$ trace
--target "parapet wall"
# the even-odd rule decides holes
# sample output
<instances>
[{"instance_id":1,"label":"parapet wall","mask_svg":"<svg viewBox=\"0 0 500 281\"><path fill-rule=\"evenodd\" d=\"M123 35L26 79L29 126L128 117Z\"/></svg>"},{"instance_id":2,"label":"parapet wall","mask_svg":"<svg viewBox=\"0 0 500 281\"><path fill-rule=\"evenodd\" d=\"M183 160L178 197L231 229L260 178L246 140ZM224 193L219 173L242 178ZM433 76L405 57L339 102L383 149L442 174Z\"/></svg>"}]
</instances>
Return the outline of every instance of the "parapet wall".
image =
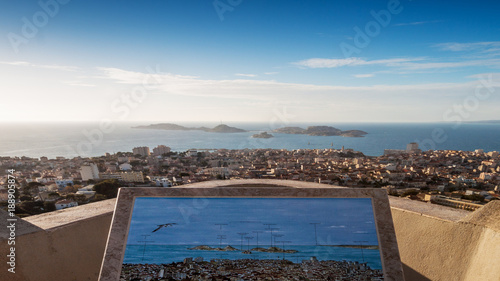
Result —
<instances>
[{"instance_id":1,"label":"parapet wall","mask_svg":"<svg viewBox=\"0 0 500 281\"><path fill-rule=\"evenodd\" d=\"M500 201L494 201L473 213L432 204L417 202L399 198L390 198L392 212L400 253L404 268L406 281L437 280L450 281L486 280L500 281L500 267L497 263L500 259ZM115 200L107 200L99 202L18 220L16 234L16 274L8 273L7 254L10 246L7 244L8 234L6 230L7 212L0 211L0 250L2 254L0 258L0 280L24 281L83 280L97 280L104 251L114 208Z\"/></svg>"},{"instance_id":2,"label":"parapet wall","mask_svg":"<svg viewBox=\"0 0 500 281\"><path fill-rule=\"evenodd\" d=\"M500 281L500 268L495 261L500 261L500 201L491 202L477 211L464 214L455 209L445 210L447 214L454 214L454 217L445 219L439 216L441 212L438 207L434 212L437 216L416 212L411 207L403 208L394 206L398 198L391 200L392 212L401 258L404 265L405 276L406 280L449 280L466 281L485 280ZM414 204L429 205L421 202L409 202ZM434 208L438 205L430 205Z\"/></svg>"}]
</instances>

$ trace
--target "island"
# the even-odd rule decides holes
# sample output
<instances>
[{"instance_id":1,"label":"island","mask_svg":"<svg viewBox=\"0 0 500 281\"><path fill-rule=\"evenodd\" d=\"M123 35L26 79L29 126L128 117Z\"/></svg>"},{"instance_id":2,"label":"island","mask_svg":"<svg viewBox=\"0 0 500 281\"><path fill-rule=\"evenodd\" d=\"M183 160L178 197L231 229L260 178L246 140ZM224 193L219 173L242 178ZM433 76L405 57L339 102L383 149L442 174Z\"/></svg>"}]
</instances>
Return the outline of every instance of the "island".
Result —
<instances>
[{"instance_id":1,"label":"island","mask_svg":"<svg viewBox=\"0 0 500 281\"><path fill-rule=\"evenodd\" d=\"M233 127L223 124L217 126L213 128L201 127L187 127L175 124L169 123L157 123L159 124L144 125L132 127L132 128L137 129L148 129L171 130L180 130L184 131L195 130L199 130L207 132L222 133L235 133L248 132L245 130Z\"/></svg>"},{"instance_id":2,"label":"island","mask_svg":"<svg viewBox=\"0 0 500 281\"><path fill-rule=\"evenodd\" d=\"M262 133L252 135L252 138L262 138L266 139L275 137L273 135L266 132L262 132Z\"/></svg>"},{"instance_id":3,"label":"island","mask_svg":"<svg viewBox=\"0 0 500 281\"><path fill-rule=\"evenodd\" d=\"M216 248L205 245L201 245L192 248L188 248L188 250L196 250L213 251L237 251L239 250L229 245L223 248L218 247Z\"/></svg>"},{"instance_id":4,"label":"island","mask_svg":"<svg viewBox=\"0 0 500 281\"><path fill-rule=\"evenodd\" d=\"M358 130L351 130L343 131L334 127L328 126L310 126L305 129L298 127L287 127L279 128L272 131L276 133L291 134L304 134L312 136L332 136L355 137L362 137L368 133L364 131Z\"/></svg>"},{"instance_id":5,"label":"island","mask_svg":"<svg viewBox=\"0 0 500 281\"><path fill-rule=\"evenodd\" d=\"M260 247L256 248L252 248L252 249L248 251L244 251L244 252L251 253L251 251L261 252L276 253L295 253L299 252L297 250L289 249L285 250L278 247L274 247L264 248ZM233 247L229 245L223 248L217 247L216 248L205 245L201 245L192 248L188 248L188 250L193 250L214 251L238 251L238 249Z\"/></svg>"}]
</instances>

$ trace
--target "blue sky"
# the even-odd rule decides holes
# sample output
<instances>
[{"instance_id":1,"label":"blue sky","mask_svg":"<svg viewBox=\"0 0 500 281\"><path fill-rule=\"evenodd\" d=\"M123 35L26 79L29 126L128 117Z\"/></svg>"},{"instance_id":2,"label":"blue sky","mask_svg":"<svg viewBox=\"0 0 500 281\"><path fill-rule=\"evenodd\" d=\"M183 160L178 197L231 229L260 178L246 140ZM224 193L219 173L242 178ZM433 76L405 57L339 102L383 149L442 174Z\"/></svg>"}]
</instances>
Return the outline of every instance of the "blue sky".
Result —
<instances>
[{"instance_id":1,"label":"blue sky","mask_svg":"<svg viewBox=\"0 0 500 281\"><path fill-rule=\"evenodd\" d=\"M271 234L280 235L277 241L290 241L291 245L316 245L314 226L309 223L317 223L316 228L318 244L323 245L352 245L359 241L372 245L378 245L372 205L370 198L309 198L305 199L285 198L281 199L265 198L196 198L137 198L135 202L127 244L141 244L136 241L144 240L142 235L151 235L150 240L154 240L156 244L181 245L219 245L219 243L235 247L241 244L241 236L237 233L247 233L247 236L254 237L253 246L257 243L256 234L252 231L260 231L259 238L259 245L269 247L271 242ZM159 224L176 223L176 225L161 229L153 233ZM218 235L224 235L226 239L222 241L217 240ZM273 234L268 228L274 228Z\"/></svg>"},{"instance_id":2,"label":"blue sky","mask_svg":"<svg viewBox=\"0 0 500 281\"><path fill-rule=\"evenodd\" d=\"M0 90L2 94L0 120L9 122L18 121L148 121L180 122L184 121L265 122L279 118L284 123L311 122L440 122L444 121L498 119L500 71L500 21L498 17L499 4L495 1L371 1L289 1L236 0L106 1L50 0L32 1L0 1Z\"/></svg>"}]
</instances>

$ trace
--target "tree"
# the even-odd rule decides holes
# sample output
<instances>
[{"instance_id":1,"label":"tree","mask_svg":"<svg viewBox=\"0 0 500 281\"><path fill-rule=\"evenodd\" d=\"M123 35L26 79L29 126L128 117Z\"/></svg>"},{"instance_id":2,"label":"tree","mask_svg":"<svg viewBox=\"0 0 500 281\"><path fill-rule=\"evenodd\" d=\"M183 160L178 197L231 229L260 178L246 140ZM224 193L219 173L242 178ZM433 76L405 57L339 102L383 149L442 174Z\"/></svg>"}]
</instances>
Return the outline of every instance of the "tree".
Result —
<instances>
[{"instance_id":1,"label":"tree","mask_svg":"<svg viewBox=\"0 0 500 281\"><path fill-rule=\"evenodd\" d=\"M414 195L418 195L419 193L419 191L415 190L409 190L405 191L402 195L402 197L404 197Z\"/></svg>"},{"instance_id":2,"label":"tree","mask_svg":"<svg viewBox=\"0 0 500 281\"><path fill-rule=\"evenodd\" d=\"M94 202L105 200L107 199L105 195L99 194L96 193L94 197L91 201Z\"/></svg>"},{"instance_id":3,"label":"tree","mask_svg":"<svg viewBox=\"0 0 500 281\"><path fill-rule=\"evenodd\" d=\"M23 195L19 197L19 200L22 201L33 201L33 197L30 195Z\"/></svg>"},{"instance_id":4,"label":"tree","mask_svg":"<svg viewBox=\"0 0 500 281\"><path fill-rule=\"evenodd\" d=\"M87 203L88 201L87 197L85 195L81 194L76 194L75 197L75 201L79 204L77 205L82 205Z\"/></svg>"},{"instance_id":5,"label":"tree","mask_svg":"<svg viewBox=\"0 0 500 281\"><path fill-rule=\"evenodd\" d=\"M33 215L38 214L42 212L41 208L43 208L43 203L41 202L28 201L24 201L19 204L20 208L21 209L26 213Z\"/></svg>"},{"instance_id":6,"label":"tree","mask_svg":"<svg viewBox=\"0 0 500 281\"><path fill-rule=\"evenodd\" d=\"M111 179L109 180L105 180L94 185L93 190L97 192L96 193L104 195L105 195L107 199L114 198L117 196L118 190L120 187L120 185L116 179Z\"/></svg>"},{"instance_id":7,"label":"tree","mask_svg":"<svg viewBox=\"0 0 500 281\"><path fill-rule=\"evenodd\" d=\"M28 185L23 188L22 189L22 193L28 195L30 195L34 193L38 193L39 187L44 185L38 182L29 182Z\"/></svg>"},{"instance_id":8,"label":"tree","mask_svg":"<svg viewBox=\"0 0 500 281\"><path fill-rule=\"evenodd\" d=\"M70 193L74 193L78 191L78 188L75 186L67 185L64 189L65 192Z\"/></svg>"},{"instance_id":9,"label":"tree","mask_svg":"<svg viewBox=\"0 0 500 281\"><path fill-rule=\"evenodd\" d=\"M45 201L43 207L46 212L56 211L54 210L56 210L55 203L50 201Z\"/></svg>"}]
</instances>

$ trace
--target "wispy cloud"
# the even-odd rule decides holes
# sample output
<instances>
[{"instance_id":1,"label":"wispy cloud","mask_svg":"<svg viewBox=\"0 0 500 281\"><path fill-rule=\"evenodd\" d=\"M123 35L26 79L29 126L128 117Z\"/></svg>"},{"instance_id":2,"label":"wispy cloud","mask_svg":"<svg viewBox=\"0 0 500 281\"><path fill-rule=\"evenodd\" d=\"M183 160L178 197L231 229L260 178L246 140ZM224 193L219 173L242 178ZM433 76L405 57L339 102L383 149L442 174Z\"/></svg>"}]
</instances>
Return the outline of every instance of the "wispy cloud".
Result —
<instances>
[{"instance_id":1,"label":"wispy cloud","mask_svg":"<svg viewBox=\"0 0 500 281\"><path fill-rule=\"evenodd\" d=\"M482 59L480 60L469 60L457 62L437 62L415 63L406 63L398 65L403 69L412 70L435 69L455 68L468 67L480 66L493 67L500 67L500 59Z\"/></svg>"},{"instance_id":2,"label":"wispy cloud","mask_svg":"<svg viewBox=\"0 0 500 281\"><path fill-rule=\"evenodd\" d=\"M80 68L73 66L51 65L35 64L27 62L21 61L6 62L2 61L0 64L6 65L19 66L29 67L40 68L51 69L65 71L76 71Z\"/></svg>"},{"instance_id":3,"label":"wispy cloud","mask_svg":"<svg viewBox=\"0 0 500 281\"><path fill-rule=\"evenodd\" d=\"M353 77L360 78L366 78L373 77L376 75L372 74L357 74L352 76L355 76Z\"/></svg>"},{"instance_id":4,"label":"wispy cloud","mask_svg":"<svg viewBox=\"0 0 500 281\"><path fill-rule=\"evenodd\" d=\"M420 25L432 23L436 23L443 22L443 20L435 20L431 21L418 21L414 22L402 23L394 24L394 26L409 26Z\"/></svg>"},{"instance_id":5,"label":"wispy cloud","mask_svg":"<svg viewBox=\"0 0 500 281\"><path fill-rule=\"evenodd\" d=\"M418 61L423 60L423 58L394 58L390 59L370 60L365 60L361 58L355 57L350 58L340 59L313 58L292 63L292 64L303 67L312 68L334 68L346 66L376 65L397 66L402 63Z\"/></svg>"},{"instance_id":6,"label":"wispy cloud","mask_svg":"<svg viewBox=\"0 0 500 281\"><path fill-rule=\"evenodd\" d=\"M255 74L250 74L236 73L235 76L246 77L257 77L257 75Z\"/></svg>"},{"instance_id":7,"label":"wispy cloud","mask_svg":"<svg viewBox=\"0 0 500 281\"><path fill-rule=\"evenodd\" d=\"M500 49L500 41L492 41L490 42L484 42L464 43L450 42L446 43L442 43L434 45L434 46L446 51L453 51L458 52L462 51L481 50L485 51L498 50Z\"/></svg>"},{"instance_id":8,"label":"wispy cloud","mask_svg":"<svg viewBox=\"0 0 500 281\"><path fill-rule=\"evenodd\" d=\"M292 64L307 68L329 68L365 66L372 65L382 66L409 71L414 71L434 69L448 69L466 67L484 66L485 67L500 67L500 59L482 59L466 60L446 62L433 61L429 59L421 58L400 58L371 60L366 60L361 58L353 57L354 58L338 59L314 58L292 63ZM371 76L354 76L360 78Z\"/></svg>"},{"instance_id":9,"label":"wispy cloud","mask_svg":"<svg viewBox=\"0 0 500 281\"><path fill-rule=\"evenodd\" d=\"M77 81L68 81L64 82L64 83L71 86L88 87L96 87L96 85L87 83L85 83Z\"/></svg>"},{"instance_id":10,"label":"wispy cloud","mask_svg":"<svg viewBox=\"0 0 500 281\"><path fill-rule=\"evenodd\" d=\"M280 72L266 72L263 74L268 75L275 75L279 73Z\"/></svg>"},{"instance_id":11,"label":"wispy cloud","mask_svg":"<svg viewBox=\"0 0 500 281\"><path fill-rule=\"evenodd\" d=\"M421 84L395 85L349 86L336 86L290 83L286 83L269 80L236 79L230 80L209 80L191 76L185 76L166 73L168 74L158 74L158 83L149 85L155 93L162 94L203 97L216 97L223 98L267 101L271 98L295 98L302 99L306 96L316 95L329 98L333 96L351 98L352 95L372 96L382 95L387 96L403 94L413 96L420 96L430 95L436 97L442 95L448 96L453 95L461 95L473 91L476 81L461 83L443 83ZM101 68L102 78L109 79L118 83L141 85L149 74L112 68Z\"/></svg>"}]
</instances>

